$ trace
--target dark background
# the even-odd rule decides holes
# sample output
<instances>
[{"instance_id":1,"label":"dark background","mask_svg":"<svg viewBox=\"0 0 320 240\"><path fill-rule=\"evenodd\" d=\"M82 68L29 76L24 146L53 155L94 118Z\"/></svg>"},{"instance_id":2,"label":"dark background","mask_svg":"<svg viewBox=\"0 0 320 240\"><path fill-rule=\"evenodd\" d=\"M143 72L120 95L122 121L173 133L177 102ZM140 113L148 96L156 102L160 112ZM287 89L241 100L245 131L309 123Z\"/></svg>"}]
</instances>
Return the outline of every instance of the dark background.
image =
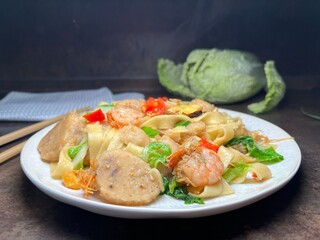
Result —
<instances>
[{"instance_id":1,"label":"dark background","mask_svg":"<svg viewBox=\"0 0 320 240\"><path fill-rule=\"evenodd\" d=\"M182 0L173 1L165 0L158 1L142 0L85 1L79 0L57 1L18 1L0 1L0 80L3 89L12 87L14 82L21 83L31 81L77 81L94 79L103 80L108 85L108 80L135 79L157 80L156 64L159 57L168 58L176 62L183 62L190 51L196 48L228 48L249 51L257 55L261 61L274 60L279 72L284 76L315 76L320 74L320 1L289 0L285 1L255 0L225 0L200 1Z\"/></svg>"}]
</instances>

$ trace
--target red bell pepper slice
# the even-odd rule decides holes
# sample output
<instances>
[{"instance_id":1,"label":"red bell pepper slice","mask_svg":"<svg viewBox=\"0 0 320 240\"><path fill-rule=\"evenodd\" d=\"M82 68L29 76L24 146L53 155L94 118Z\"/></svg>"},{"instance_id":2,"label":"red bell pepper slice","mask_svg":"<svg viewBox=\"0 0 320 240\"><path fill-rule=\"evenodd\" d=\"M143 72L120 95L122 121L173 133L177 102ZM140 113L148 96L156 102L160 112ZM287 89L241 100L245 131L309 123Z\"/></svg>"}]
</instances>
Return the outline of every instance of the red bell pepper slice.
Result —
<instances>
[{"instance_id":1,"label":"red bell pepper slice","mask_svg":"<svg viewBox=\"0 0 320 240\"><path fill-rule=\"evenodd\" d=\"M201 138L200 146L212 150L216 152L218 152L219 148L219 146L211 143L204 137Z\"/></svg>"},{"instance_id":2,"label":"red bell pepper slice","mask_svg":"<svg viewBox=\"0 0 320 240\"><path fill-rule=\"evenodd\" d=\"M106 118L105 114L101 109L97 109L97 110L87 114L86 114L82 116L90 122L98 122L96 121L102 122Z\"/></svg>"},{"instance_id":3,"label":"red bell pepper slice","mask_svg":"<svg viewBox=\"0 0 320 240\"><path fill-rule=\"evenodd\" d=\"M153 116L160 115L164 113L166 108L165 101L169 99L165 97L153 98L154 97L149 97L144 104L142 108L143 111L149 116Z\"/></svg>"}]
</instances>

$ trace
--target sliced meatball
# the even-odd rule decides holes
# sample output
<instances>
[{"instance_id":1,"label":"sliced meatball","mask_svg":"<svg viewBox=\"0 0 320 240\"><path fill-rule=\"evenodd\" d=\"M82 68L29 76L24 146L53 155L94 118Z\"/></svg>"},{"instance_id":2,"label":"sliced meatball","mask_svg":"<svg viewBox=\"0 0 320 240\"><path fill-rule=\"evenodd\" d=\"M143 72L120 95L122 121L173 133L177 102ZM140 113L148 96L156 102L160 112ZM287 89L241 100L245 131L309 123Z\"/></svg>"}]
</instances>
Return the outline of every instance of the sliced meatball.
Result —
<instances>
[{"instance_id":1,"label":"sliced meatball","mask_svg":"<svg viewBox=\"0 0 320 240\"><path fill-rule=\"evenodd\" d=\"M85 126L85 122L81 120L80 116L74 111L69 113L66 117L56 124L40 141L38 146L38 150L40 154L42 160L49 162L57 162L59 159L59 153L63 146L74 146L79 144L82 139L84 135Z\"/></svg>"},{"instance_id":2,"label":"sliced meatball","mask_svg":"<svg viewBox=\"0 0 320 240\"><path fill-rule=\"evenodd\" d=\"M124 150L113 150L109 151L105 151L97 161L96 178L97 184L100 191L100 194L106 202L113 204L131 206L146 205L154 201L159 195L162 190L163 192L163 184L161 175L157 169L151 168L148 164L138 157Z\"/></svg>"}]
</instances>

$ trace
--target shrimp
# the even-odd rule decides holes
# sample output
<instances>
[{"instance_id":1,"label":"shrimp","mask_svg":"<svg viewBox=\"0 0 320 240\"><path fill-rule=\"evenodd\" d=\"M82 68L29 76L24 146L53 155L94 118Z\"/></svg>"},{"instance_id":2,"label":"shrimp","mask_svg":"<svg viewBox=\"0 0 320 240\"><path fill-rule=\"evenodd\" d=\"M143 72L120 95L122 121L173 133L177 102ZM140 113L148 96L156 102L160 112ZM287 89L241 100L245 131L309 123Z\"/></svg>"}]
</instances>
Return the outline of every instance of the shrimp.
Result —
<instances>
[{"instance_id":1,"label":"shrimp","mask_svg":"<svg viewBox=\"0 0 320 240\"><path fill-rule=\"evenodd\" d=\"M123 126L127 126L131 124L133 125L137 125L140 123L140 119L145 116L144 115L143 113L138 111L131 108L121 107L110 110L111 111L107 112L107 119L109 124L113 127L118 128L122 128Z\"/></svg>"},{"instance_id":2,"label":"shrimp","mask_svg":"<svg viewBox=\"0 0 320 240\"><path fill-rule=\"evenodd\" d=\"M141 112L142 107L145 102L145 100L143 99L124 99L126 100L117 101L119 102L114 102L114 104L116 107L117 108L123 108L121 107L130 108Z\"/></svg>"},{"instance_id":3,"label":"shrimp","mask_svg":"<svg viewBox=\"0 0 320 240\"><path fill-rule=\"evenodd\" d=\"M181 159L174 168L173 173L176 177L177 181L183 183L187 185L191 185L194 187L202 187L208 185L212 185L221 180L224 166L218 155L212 150L202 147L196 147L194 151L182 155Z\"/></svg>"}]
</instances>

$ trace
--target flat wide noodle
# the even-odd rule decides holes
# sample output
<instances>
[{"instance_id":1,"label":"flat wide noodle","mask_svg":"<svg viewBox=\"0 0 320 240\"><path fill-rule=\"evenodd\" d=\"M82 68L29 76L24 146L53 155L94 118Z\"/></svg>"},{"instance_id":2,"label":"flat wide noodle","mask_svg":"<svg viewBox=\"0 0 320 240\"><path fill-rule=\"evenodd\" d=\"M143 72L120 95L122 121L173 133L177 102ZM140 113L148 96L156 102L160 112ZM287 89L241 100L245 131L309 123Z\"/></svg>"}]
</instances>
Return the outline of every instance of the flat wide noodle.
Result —
<instances>
[{"instance_id":1,"label":"flat wide noodle","mask_svg":"<svg viewBox=\"0 0 320 240\"><path fill-rule=\"evenodd\" d=\"M223 124L227 122L225 115L219 112L207 112L197 117L192 119L195 121L201 121L208 125L215 124L213 125L219 124Z\"/></svg>"},{"instance_id":2,"label":"flat wide noodle","mask_svg":"<svg viewBox=\"0 0 320 240\"><path fill-rule=\"evenodd\" d=\"M255 179L257 181L262 181L271 178L272 176L271 170L265 165L261 163L257 162L251 165L251 169L249 171L253 173L254 177L253 179Z\"/></svg>"},{"instance_id":3,"label":"flat wide noodle","mask_svg":"<svg viewBox=\"0 0 320 240\"><path fill-rule=\"evenodd\" d=\"M170 129L174 128L177 123L183 121L191 121L191 118L187 117L189 116L184 115L180 114L182 115L162 115L156 116L144 122L141 126L142 127L144 126L156 129Z\"/></svg>"},{"instance_id":4,"label":"flat wide noodle","mask_svg":"<svg viewBox=\"0 0 320 240\"><path fill-rule=\"evenodd\" d=\"M68 154L68 150L70 147L68 146L64 146L60 152L59 159L58 163L51 163L50 165L50 169L51 177L55 179L61 179L64 172L69 171L73 169L73 164L71 159L69 155Z\"/></svg>"},{"instance_id":5,"label":"flat wide noodle","mask_svg":"<svg viewBox=\"0 0 320 240\"><path fill-rule=\"evenodd\" d=\"M214 145L224 145L234 137L234 131L231 127L217 126L210 126L209 130L208 128L207 131L206 135L209 141L210 139Z\"/></svg>"},{"instance_id":6,"label":"flat wide noodle","mask_svg":"<svg viewBox=\"0 0 320 240\"><path fill-rule=\"evenodd\" d=\"M102 125L96 124L89 124L86 126L86 130L88 135L88 141L90 158L91 160L93 159L97 159L97 156L101 146L104 134L103 136L103 134Z\"/></svg>"},{"instance_id":7,"label":"flat wide noodle","mask_svg":"<svg viewBox=\"0 0 320 240\"><path fill-rule=\"evenodd\" d=\"M232 187L223 179L222 179L213 185L206 185L203 190L200 194L197 194L189 193L190 195L201 198L211 198L221 196L229 195L234 193L234 191Z\"/></svg>"},{"instance_id":8,"label":"flat wide noodle","mask_svg":"<svg viewBox=\"0 0 320 240\"><path fill-rule=\"evenodd\" d=\"M220 146L218 152L218 154L224 166L225 171L234 157L235 154L227 148L224 146Z\"/></svg>"}]
</instances>

